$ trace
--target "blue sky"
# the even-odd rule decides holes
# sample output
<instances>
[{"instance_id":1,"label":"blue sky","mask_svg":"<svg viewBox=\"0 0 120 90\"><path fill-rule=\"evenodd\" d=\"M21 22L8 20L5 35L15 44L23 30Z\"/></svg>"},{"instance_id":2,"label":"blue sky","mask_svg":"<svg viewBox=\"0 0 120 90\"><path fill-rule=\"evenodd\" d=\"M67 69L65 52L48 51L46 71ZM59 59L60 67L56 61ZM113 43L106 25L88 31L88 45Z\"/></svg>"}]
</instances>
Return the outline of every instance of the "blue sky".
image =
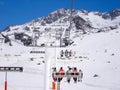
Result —
<instances>
[{"instance_id":1,"label":"blue sky","mask_svg":"<svg viewBox=\"0 0 120 90\"><path fill-rule=\"evenodd\" d=\"M17 24L23 24L37 18L44 16L46 16L51 12L61 8L70 8L71 6L71 0L0 0L0 31L7 27L7 26ZM90 11L96 11L105 12L110 11L114 9L119 8L120 10L120 0L73 0L75 1L74 8L75 9L84 9Z\"/></svg>"}]
</instances>

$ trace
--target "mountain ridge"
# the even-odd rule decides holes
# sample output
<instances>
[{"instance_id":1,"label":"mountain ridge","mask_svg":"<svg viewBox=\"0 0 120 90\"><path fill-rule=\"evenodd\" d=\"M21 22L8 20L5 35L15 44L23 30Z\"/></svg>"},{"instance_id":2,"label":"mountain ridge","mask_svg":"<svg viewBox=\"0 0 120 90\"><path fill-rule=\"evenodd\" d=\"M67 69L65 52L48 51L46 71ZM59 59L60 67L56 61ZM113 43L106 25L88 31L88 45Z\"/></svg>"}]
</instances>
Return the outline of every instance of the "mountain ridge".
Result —
<instances>
[{"instance_id":1,"label":"mountain ridge","mask_svg":"<svg viewBox=\"0 0 120 90\"><path fill-rule=\"evenodd\" d=\"M34 22L34 25L36 23L40 23L40 25L45 26L46 24L50 24L58 20L58 19L62 19L60 18L67 16L69 19L70 15L70 11L72 11L70 9L66 9L62 8L63 9L59 9L55 11L54 11L47 16L46 16L39 18L33 20L24 24L21 25L24 25L28 23L29 25L29 22L31 26ZM94 11L96 12L88 11L82 9L80 10L72 10L73 14L73 18L76 14L77 16L77 13L88 15L88 14L93 13L95 15L102 16L102 18L107 19L111 19L112 20L119 16L120 16L120 9L115 9L111 11L107 12L98 12ZM17 25L13 25L9 26L2 31L4 31L8 29L9 28L10 30L11 27L20 26L16 24Z\"/></svg>"},{"instance_id":2,"label":"mountain ridge","mask_svg":"<svg viewBox=\"0 0 120 90\"><path fill-rule=\"evenodd\" d=\"M21 41L22 43L25 39L26 41L26 37L27 35L27 39L32 40L33 38L33 32L38 30L41 35L45 35L45 33L50 33L51 36L57 32L61 31L62 32L62 36L64 36L64 33L67 28L69 28L72 33L77 33L82 34L95 33L104 32L117 29L120 28L120 9L115 9L111 11L107 12L91 12L84 10L72 10L72 18L70 15L71 11L70 9L66 9L62 8L63 9L59 9L49 14L48 16L39 18L36 19L21 25L15 25L7 27L4 31L3 31L0 33L6 36L10 36L11 38L16 40L16 36L19 35L21 36L22 35ZM74 37L73 34L72 36ZM22 37L24 36L25 38ZM54 35L53 37L55 37ZM30 42L32 41L28 41Z\"/></svg>"}]
</instances>

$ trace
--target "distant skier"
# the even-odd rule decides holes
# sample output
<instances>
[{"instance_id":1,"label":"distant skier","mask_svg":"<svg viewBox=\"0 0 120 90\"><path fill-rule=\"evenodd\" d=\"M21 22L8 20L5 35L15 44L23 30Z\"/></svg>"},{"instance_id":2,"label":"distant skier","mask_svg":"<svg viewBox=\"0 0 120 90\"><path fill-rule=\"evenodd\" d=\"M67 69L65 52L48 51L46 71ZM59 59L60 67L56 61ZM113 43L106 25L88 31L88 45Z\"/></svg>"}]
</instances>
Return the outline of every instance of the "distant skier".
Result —
<instances>
[{"instance_id":1,"label":"distant skier","mask_svg":"<svg viewBox=\"0 0 120 90\"><path fill-rule=\"evenodd\" d=\"M76 67L74 67L73 70L73 78L75 84L77 82L78 72Z\"/></svg>"},{"instance_id":2,"label":"distant skier","mask_svg":"<svg viewBox=\"0 0 120 90\"><path fill-rule=\"evenodd\" d=\"M59 74L58 82L60 82L63 78L65 74L64 69L63 71L63 67L60 67Z\"/></svg>"},{"instance_id":3,"label":"distant skier","mask_svg":"<svg viewBox=\"0 0 120 90\"><path fill-rule=\"evenodd\" d=\"M55 82L57 81L57 78L58 80L56 73L57 75L57 71L56 68L53 68L52 77Z\"/></svg>"},{"instance_id":4,"label":"distant skier","mask_svg":"<svg viewBox=\"0 0 120 90\"><path fill-rule=\"evenodd\" d=\"M82 82L83 74L82 70L80 68L78 78L78 82Z\"/></svg>"},{"instance_id":5,"label":"distant skier","mask_svg":"<svg viewBox=\"0 0 120 90\"><path fill-rule=\"evenodd\" d=\"M67 82L70 83L71 78L72 68L68 67L68 69L66 73L67 77Z\"/></svg>"}]
</instances>

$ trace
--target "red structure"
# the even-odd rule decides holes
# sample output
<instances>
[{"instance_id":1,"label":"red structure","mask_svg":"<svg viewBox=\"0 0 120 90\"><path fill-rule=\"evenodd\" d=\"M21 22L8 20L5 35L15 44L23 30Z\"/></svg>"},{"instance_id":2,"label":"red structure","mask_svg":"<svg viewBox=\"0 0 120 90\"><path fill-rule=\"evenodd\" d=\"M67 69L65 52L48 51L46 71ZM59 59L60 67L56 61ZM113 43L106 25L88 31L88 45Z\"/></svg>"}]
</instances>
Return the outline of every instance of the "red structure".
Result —
<instances>
[{"instance_id":1,"label":"red structure","mask_svg":"<svg viewBox=\"0 0 120 90\"><path fill-rule=\"evenodd\" d=\"M7 81L5 81L4 86L4 90L7 90Z\"/></svg>"}]
</instances>

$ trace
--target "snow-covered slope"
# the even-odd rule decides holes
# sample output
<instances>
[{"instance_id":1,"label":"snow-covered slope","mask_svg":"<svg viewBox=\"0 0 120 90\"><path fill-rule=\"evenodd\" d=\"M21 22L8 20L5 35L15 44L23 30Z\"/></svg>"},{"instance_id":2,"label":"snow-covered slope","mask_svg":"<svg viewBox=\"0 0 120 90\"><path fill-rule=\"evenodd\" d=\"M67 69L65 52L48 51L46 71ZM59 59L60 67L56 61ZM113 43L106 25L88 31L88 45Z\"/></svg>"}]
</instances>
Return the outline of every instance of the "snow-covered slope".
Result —
<instances>
[{"instance_id":1,"label":"snow-covered slope","mask_svg":"<svg viewBox=\"0 0 120 90\"><path fill-rule=\"evenodd\" d=\"M82 40L85 42L81 42L80 41L81 45L79 45L80 50L78 51L80 55L84 56L81 54L88 54L86 55L89 59L87 63L89 63L89 65L82 66L84 67L83 71L85 71L86 75L84 79L86 79L85 82L87 83L88 81L92 84L97 83L97 84L95 84L96 86L98 85L98 87L100 86L104 88L110 89L111 88L115 90L120 89L119 84L120 84L119 81L120 81L119 76L119 69L120 71L119 66L120 66L119 59L120 58L119 53L120 53L119 48L120 41L119 38L119 30L115 30L117 31L112 31L108 33L103 33L90 36L88 36ZM94 75L95 74L99 75L97 80L95 77L94 79L91 77L91 80L88 78L87 77L92 76ZM82 68L81 65L80 67ZM91 66L90 64L91 62Z\"/></svg>"},{"instance_id":2,"label":"snow-covered slope","mask_svg":"<svg viewBox=\"0 0 120 90\"><path fill-rule=\"evenodd\" d=\"M78 82L77 84L73 82L73 79L69 85L66 81L66 77L61 83L61 90L67 90L65 89L74 90L112 90L119 90L120 88L120 77L119 79L120 71L120 60L119 62L120 57L119 53L120 53L120 33L119 28L118 30L107 32L109 33L102 33L96 34L84 35L75 39L75 42L76 46L72 46L66 49L71 50L76 52L75 56L71 57L73 58L69 60L66 59L65 61L63 60L57 60L57 62L58 70L62 65L67 71L67 66L73 67L77 67L78 69L82 69L84 75L82 84ZM96 74L99 77L95 77Z\"/></svg>"},{"instance_id":3,"label":"snow-covered slope","mask_svg":"<svg viewBox=\"0 0 120 90\"><path fill-rule=\"evenodd\" d=\"M71 47L60 48L56 47L56 48L47 48L49 55L47 55L47 60L51 60L51 65L50 63L51 69L55 64L58 70L61 66L66 70L67 70L67 66L74 67L75 65L78 69L82 69L84 75L83 80L84 81L75 84L72 79L70 84L67 83L65 77L61 82L61 89L64 90L68 89L71 90L76 90L81 89L88 90L92 89L93 90L119 90L120 81L119 74L120 76L119 70L120 72L120 61L119 63L120 54L119 56L120 50L120 33L119 29L112 31L99 33L82 35L81 37L77 37L73 40L75 41L74 45L70 46ZM29 53L31 50L35 50L44 51L45 49L46 48L42 48L38 47L39 48L31 47L26 47L22 46L18 48L17 45L13 48L9 46L4 46L1 48L0 61L0 65L3 66L23 66L24 68L24 72L22 73L8 73L8 80L9 84L8 85L9 89L18 90L24 90L22 89L31 90L36 90L41 89L39 90L44 90L45 85L44 83L45 67L43 61L45 58L45 54L33 55ZM67 50L65 49L74 51L76 54L70 59L59 59L60 55L59 55L61 50ZM0 86L1 90L3 87L4 75L3 71L2 73L0 71ZM51 82L52 79L51 74L49 78ZM98 77L94 77L94 75L98 75ZM35 58L32 61L31 58ZM39 63L41 64L39 66L38 62ZM14 49L16 46L16 50Z\"/></svg>"}]
</instances>

